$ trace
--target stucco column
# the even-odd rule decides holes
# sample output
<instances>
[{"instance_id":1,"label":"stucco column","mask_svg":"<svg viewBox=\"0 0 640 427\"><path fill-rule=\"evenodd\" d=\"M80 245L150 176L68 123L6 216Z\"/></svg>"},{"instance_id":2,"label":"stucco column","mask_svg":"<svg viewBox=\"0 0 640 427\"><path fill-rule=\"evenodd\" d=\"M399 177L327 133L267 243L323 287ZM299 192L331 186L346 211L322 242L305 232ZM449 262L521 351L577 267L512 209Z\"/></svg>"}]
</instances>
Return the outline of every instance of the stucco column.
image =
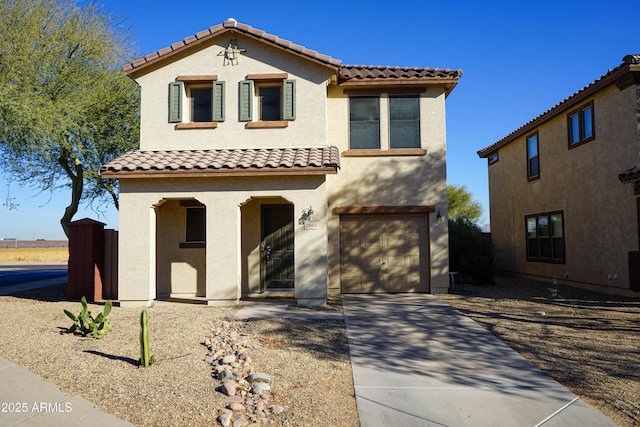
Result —
<instances>
[{"instance_id":1,"label":"stucco column","mask_svg":"<svg viewBox=\"0 0 640 427\"><path fill-rule=\"evenodd\" d=\"M295 295L298 305L307 306L322 306L326 304L328 281L328 231L327 198L326 181L312 191L306 191L294 199L295 258ZM314 218L305 224L300 224L300 219L303 219L303 210L307 210L311 207L314 212Z\"/></svg>"},{"instance_id":2,"label":"stucco column","mask_svg":"<svg viewBox=\"0 0 640 427\"><path fill-rule=\"evenodd\" d=\"M238 303L240 296L241 268L240 264L241 242L241 217L239 204L218 193L215 198L202 195L201 201L206 204L206 298L209 305L232 305Z\"/></svg>"},{"instance_id":3,"label":"stucco column","mask_svg":"<svg viewBox=\"0 0 640 427\"><path fill-rule=\"evenodd\" d=\"M127 192L128 185L126 180L121 180L120 187L119 234L118 277L119 275L118 296L121 306L149 306L156 296L155 289L155 237L156 221L155 210L152 202L139 194Z\"/></svg>"}]
</instances>

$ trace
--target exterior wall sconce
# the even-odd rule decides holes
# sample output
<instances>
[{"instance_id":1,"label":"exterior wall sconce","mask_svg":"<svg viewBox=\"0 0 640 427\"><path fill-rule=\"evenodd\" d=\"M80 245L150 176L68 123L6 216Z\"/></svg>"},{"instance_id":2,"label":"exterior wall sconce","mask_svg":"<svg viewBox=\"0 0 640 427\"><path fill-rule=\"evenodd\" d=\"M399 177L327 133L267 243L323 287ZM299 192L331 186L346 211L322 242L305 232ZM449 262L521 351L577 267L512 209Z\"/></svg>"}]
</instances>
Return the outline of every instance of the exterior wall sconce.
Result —
<instances>
[{"instance_id":1,"label":"exterior wall sconce","mask_svg":"<svg viewBox=\"0 0 640 427\"><path fill-rule=\"evenodd\" d=\"M309 209L304 209L303 208L301 217L299 219L299 224L302 225L306 224L306 223L314 220L314 212L311 206L310 205Z\"/></svg>"},{"instance_id":2,"label":"exterior wall sconce","mask_svg":"<svg viewBox=\"0 0 640 427\"><path fill-rule=\"evenodd\" d=\"M442 223L443 219L443 218L439 210L438 209L436 216L436 224L438 224Z\"/></svg>"}]
</instances>

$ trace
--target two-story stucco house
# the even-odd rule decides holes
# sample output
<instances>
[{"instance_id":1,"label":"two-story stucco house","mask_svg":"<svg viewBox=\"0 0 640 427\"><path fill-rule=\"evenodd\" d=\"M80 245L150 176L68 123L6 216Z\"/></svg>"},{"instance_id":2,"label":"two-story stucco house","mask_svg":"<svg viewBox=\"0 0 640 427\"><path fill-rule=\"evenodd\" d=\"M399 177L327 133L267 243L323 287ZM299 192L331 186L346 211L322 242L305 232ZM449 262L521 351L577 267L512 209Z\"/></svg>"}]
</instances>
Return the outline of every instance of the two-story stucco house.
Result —
<instances>
[{"instance_id":1,"label":"two-story stucco house","mask_svg":"<svg viewBox=\"0 0 640 427\"><path fill-rule=\"evenodd\" d=\"M102 166L101 176L120 180L119 241L119 298L123 304L147 304L158 298L202 299L211 305L237 303L242 297L293 296L300 305L323 305L329 293L446 292L448 285L448 239L446 217L446 170L445 99L462 76L459 70L342 65L340 61L231 19L125 66L125 71L141 87L141 124L140 147Z\"/></svg>"},{"instance_id":2,"label":"two-story stucco house","mask_svg":"<svg viewBox=\"0 0 640 427\"><path fill-rule=\"evenodd\" d=\"M621 290L640 290L640 259L638 250L640 238L640 175L636 172L640 161L640 55L627 55L620 65L499 141L479 151L479 156L488 160L492 241L498 251L498 266L501 270L583 287L589 287L617 292ZM631 185L624 185L625 181L636 184L636 193Z\"/></svg>"}]
</instances>

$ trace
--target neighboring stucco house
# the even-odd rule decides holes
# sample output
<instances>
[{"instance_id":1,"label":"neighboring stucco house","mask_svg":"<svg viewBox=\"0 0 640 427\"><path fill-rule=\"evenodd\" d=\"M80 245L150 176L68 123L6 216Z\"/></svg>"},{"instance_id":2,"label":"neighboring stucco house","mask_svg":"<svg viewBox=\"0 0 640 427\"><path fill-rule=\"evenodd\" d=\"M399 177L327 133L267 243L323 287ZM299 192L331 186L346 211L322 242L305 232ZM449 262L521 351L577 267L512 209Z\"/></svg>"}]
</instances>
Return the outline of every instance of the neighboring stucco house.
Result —
<instances>
[{"instance_id":1,"label":"neighboring stucco house","mask_svg":"<svg viewBox=\"0 0 640 427\"><path fill-rule=\"evenodd\" d=\"M636 171L640 161L640 55L627 55L619 66L502 139L478 152L479 156L488 160L492 241L498 252L498 268L505 271L579 286L612 290L640 290L639 259L640 174ZM635 195L633 185L622 185L626 182L635 183Z\"/></svg>"},{"instance_id":2,"label":"neighboring stucco house","mask_svg":"<svg viewBox=\"0 0 640 427\"><path fill-rule=\"evenodd\" d=\"M340 61L231 19L125 66L125 70L141 87L141 122L140 149L125 154L101 167L102 177L120 179L119 236L119 298L123 304L147 304L158 298L202 299L211 305L237 303L241 297L293 296L300 305L323 305L329 293L446 292L448 285L448 251L446 181L445 99L462 76L459 70L373 66L343 66Z\"/></svg>"}]
</instances>

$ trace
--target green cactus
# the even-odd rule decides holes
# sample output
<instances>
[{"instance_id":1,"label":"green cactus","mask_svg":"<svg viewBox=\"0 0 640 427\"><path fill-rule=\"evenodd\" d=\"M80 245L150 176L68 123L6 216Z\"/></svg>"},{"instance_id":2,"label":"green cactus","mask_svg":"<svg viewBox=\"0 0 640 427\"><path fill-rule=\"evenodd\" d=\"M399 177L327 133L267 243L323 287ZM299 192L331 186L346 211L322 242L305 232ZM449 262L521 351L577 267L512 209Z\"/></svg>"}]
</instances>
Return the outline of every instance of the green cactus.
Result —
<instances>
[{"instance_id":1,"label":"green cactus","mask_svg":"<svg viewBox=\"0 0 640 427\"><path fill-rule=\"evenodd\" d=\"M140 367L148 367L154 363L154 357L150 355L149 343L148 326L148 314L146 310L142 310L140 317L140 327L141 325L140 334Z\"/></svg>"},{"instance_id":2,"label":"green cactus","mask_svg":"<svg viewBox=\"0 0 640 427\"><path fill-rule=\"evenodd\" d=\"M112 306L112 301L108 300L105 304L103 312L98 314L95 319L88 309L86 298L83 296L81 300L82 308L80 312L77 316L67 310L63 310L66 315L74 322L67 330L67 333L71 333L84 336L91 336L94 338L99 339L104 338L112 326L111 322L106 317L111 312Z\"/></svg>"}]
</instances>

